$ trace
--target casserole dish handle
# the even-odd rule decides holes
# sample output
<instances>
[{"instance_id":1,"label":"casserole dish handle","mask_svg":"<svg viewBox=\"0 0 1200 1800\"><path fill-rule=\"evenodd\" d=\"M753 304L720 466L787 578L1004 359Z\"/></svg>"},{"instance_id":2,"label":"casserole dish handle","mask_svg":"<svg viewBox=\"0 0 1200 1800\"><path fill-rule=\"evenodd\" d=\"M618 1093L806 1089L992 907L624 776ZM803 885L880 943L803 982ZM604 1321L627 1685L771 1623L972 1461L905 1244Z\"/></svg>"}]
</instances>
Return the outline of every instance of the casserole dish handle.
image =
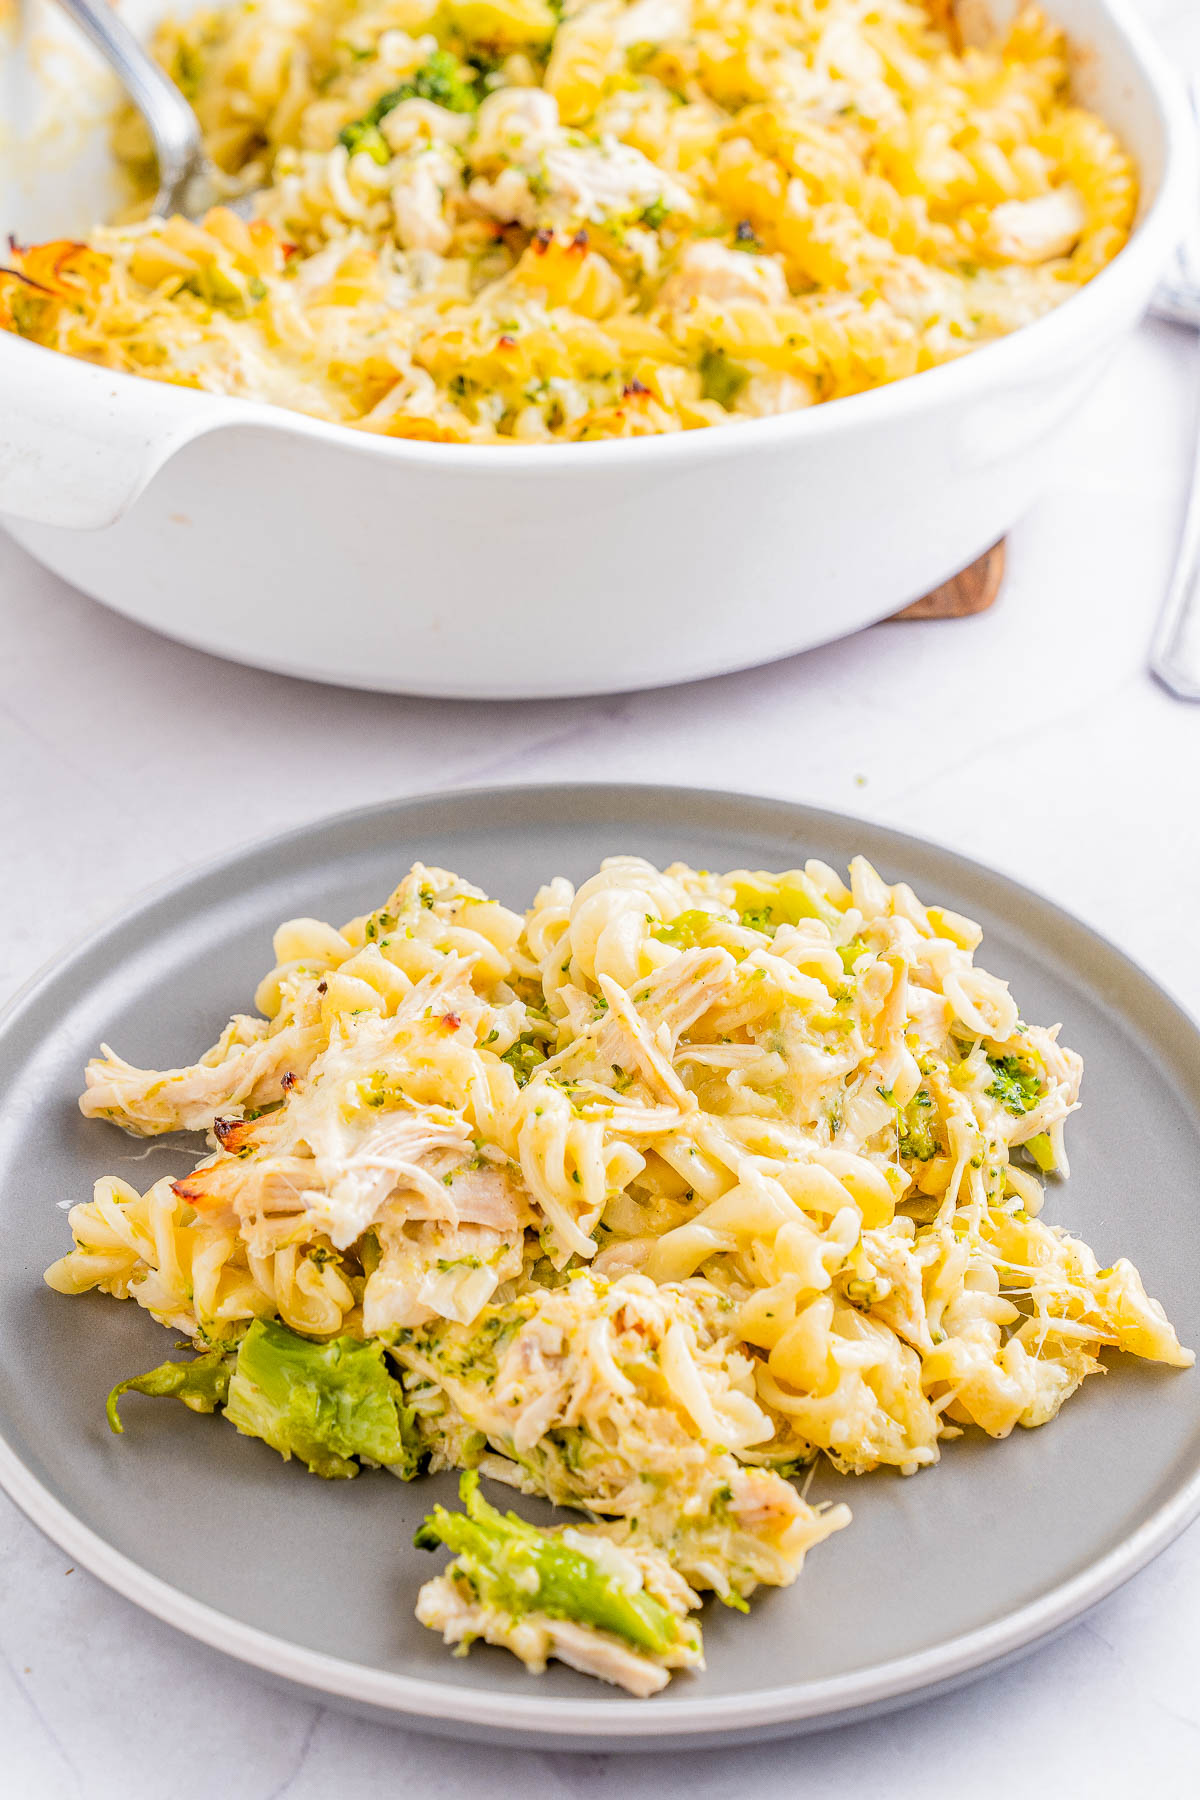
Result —
<instances>
[{"instance_id":1,"label":"casserole dish handle","mask_svg":"<svg viewBox=\"0 0 1200 1800\"><path fill-rule=\"evenodd\" d=\"M44 525L96 530L112 524L130 507L155 474L183 445L217 427L238 421L242 409L216 397L189 392L186 397L174 386L111 371L26 342L0 343L0 515Z\"/></svg>"}]
</instances>

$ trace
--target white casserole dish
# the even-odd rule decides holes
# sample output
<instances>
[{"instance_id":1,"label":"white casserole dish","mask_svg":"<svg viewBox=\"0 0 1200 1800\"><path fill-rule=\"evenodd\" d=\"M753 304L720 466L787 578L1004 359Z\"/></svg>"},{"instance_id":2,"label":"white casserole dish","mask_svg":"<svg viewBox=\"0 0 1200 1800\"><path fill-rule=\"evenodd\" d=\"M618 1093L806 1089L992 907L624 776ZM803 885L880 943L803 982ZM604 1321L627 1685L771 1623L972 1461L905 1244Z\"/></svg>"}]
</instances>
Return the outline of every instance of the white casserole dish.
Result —
<instances>
[{"instance_id":1,"label":"white casserole dish","mask_svg":"<svg viewBox=\"0 0 1200 1800\"><path fill-rule=\"evenodd\" d=\"M1129 245L1093 282L1039 322L958 361L872 392L786 416L679 435L578 445L499 448L386 440L255 403L204 395L96 368L0 333L0 514L16 539L56 573L129 617L203 649L270 669L364 688L470 698L523 698L632 689L724 672L814 646L882 618L972 560L1011 526L1046 481L1068 420L1117 343L1139 318L1194 196L1190 122L1172 74L1123 0L1047 0L1073 42L1075 97L1104 116L1137 158L1142 186L1141 216ZM105 204L103 108L65 157L38 153L36 178L18 168L15 147L0 143L0 226L28 240L83 230ZM168 8L156 0L128 14L140 26ZM1011 16L1011 0L985 0L996 22ZM10 65L10 94L30 77Z\"/></svg>"}]
</instances>

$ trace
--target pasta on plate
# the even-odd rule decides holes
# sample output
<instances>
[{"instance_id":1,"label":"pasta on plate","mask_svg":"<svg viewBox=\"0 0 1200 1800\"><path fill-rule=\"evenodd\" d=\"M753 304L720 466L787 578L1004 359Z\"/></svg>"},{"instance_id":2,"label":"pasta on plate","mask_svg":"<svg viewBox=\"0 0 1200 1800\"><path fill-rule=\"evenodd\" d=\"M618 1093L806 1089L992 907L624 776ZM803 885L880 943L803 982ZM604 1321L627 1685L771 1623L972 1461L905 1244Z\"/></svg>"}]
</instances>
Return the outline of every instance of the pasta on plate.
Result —
<instances>
[{"instance_id":1,"label":"pasta on plate","mask_svg":"<svg viewBox=\"0 0 1200 1800\"><path fill-rule=\"evenodd\" d=\"M658 434L789 412L941 365L1042 315L1100 272L1129 236L1138 189L1133 165L1106 124L1071 101L1065 38L1033 7L1020 12L1003 42L967 43L948 0L256 0L162 26L155 52L196 107L224 196L256 195L250 223L219 204L200 223L151 217L95 230L87 241L16 247L0 279L0 328L109 367L207 391L262 400L382 435L459 443L537 443ZM150 140L133 114L121 125L118 149L146 195L154 191Z\"/></svg>"},{"instance_id":2,"label":"pasta on plate","mask_svg":"<svg viewBox=\"0 0 1200 1800\"><path fill-rule=\"evenodd\" d=\"M703 1660L696 1610L704 1590L743 1610L756 1587L793 1582L808 1551L850 1521L846 1504L811 1506L790 1477L824 1459L843 1474L922 1470L968 1427L996 1437L1047 1423L1112 1348L1183 1368L1193 1361L1125 1258L1103 1268L1085 1244L1041 1217L1046 1181L1068 1173L1063 1126L1077 1106L1082 1063L1052 1029L1022 1021L1006 983L975 964L979 927L854 861L847 886L831 868L716 874L616 855L579 888L554 878L522 918L447 870L416 865L382 906L339 929L309 918L281 925L253 1015L237 1015L198 1063L164 1071L135 1068L107 1048L88 1067L82 1111L140 1135L205 1131L211 1151L189 1175L138 1191L110 1177L69 1214L75 1247L46 1272L53 1289L131 1298L198 1351L117 1385L108 1404L114 1430L125 1390L175 1396L335 1478L378 1464L409 1480L421 1470L463 1469L464 1513L435 1508L417 1541L453 1551L450 1567L421 1588L417 1616L463 1649L478 1638L507 1646L536 1671L552 1656L644 1695ZM483 1499L480 1476L576 1510L581 1522L541 1530Z\"/></svg>"}]
</instances>

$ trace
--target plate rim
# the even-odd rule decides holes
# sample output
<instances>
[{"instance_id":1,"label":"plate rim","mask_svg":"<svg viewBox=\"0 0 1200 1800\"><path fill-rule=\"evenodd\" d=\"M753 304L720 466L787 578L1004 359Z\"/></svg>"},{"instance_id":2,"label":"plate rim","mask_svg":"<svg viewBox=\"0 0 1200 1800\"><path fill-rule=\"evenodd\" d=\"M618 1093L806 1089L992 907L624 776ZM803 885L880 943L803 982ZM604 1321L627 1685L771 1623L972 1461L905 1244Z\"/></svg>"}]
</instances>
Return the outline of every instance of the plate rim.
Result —
<instances>
[{"instance_id":1,"label":"plate rim","mask_svg":"<svg viewBox=\"0 0 1200 1800\"><path fill-rule=\"evenodd\" d=\"M778 1685L754 1692L672 1699L667 1708L601 1694L574 1699L534 1693L516 1695L459 1687L432 1677L408 1675L337 1657L252 1626L184 1593L113 1547L50 1492L10 1444L0 1417L0 1486L38 1529L108 1586L156 1618L227 1656L300 1687L370 1709L373 1716L430 1728L466 1725L518 1741L535 1737L603 1743L605 1749L669 1747L684 1738L710 1740L757 1732L812 1729L860 1718L944 1690L1037 1646L1099 1603L1161 1553L1200 1513L1200 1456L1193 1469L1131 1534L1084 1569L997 1620L908 1656L817 1680ZM798 801L711 787L649 782L536 782L427 790L328 813L280 832L247 840L141 889L76 941L49 957L0 1008L0 1042L47 985L69 973L72 963L163 901L250 859L286 850L327 831L430 806L463 811L516 798L563 814L572 801L612 806L654 794L664 802L746 809L741 818L749 829L762 812L861 827L888 842L889 851L934 851L993 884L998 898L1032 905L1047 921L1077 933L1149 989L1200 1049L1200 1022L1138 962L1094 927L1021 881L946 845L864 817Z\"/></svg>"}]
</instances>

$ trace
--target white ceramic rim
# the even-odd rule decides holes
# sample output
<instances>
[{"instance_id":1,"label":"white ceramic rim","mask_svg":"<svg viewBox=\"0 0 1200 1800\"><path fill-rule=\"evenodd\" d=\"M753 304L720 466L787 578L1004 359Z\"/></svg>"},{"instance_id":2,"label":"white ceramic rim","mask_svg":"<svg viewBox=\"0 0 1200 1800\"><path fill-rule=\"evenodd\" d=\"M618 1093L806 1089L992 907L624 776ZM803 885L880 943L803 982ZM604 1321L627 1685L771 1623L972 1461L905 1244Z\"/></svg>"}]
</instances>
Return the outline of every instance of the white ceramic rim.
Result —
<instances>
[{"instance_id":1,"label":"white ceramic rim","mask_svg":"<svg viewBox=\"0 0 1200 1800\"><path fill-rule=\"evenodd\" d=\"M1164 134L1164 166L1158 194L1124 247L1106 268L1052 311L1004 337L949 363L865 392L792 413L739 423L735 432L721 428L574 444L524 445L460 445L387 438L264 403L180 389L180 426L193 425L185 438L228 426L249 425L288 432L380 459L457 474L525 471L540 479L611 465L650 463L666 468L741 452L838 435L883 418L896 419L953 404L960 396L1001 387L1034 364L1052 363L1084 333L1103 321L1111 295L1120 304L1120 283L1135 292L1141 307L1175 243L1195 176L1194 128L1181 84L1147 28L1125 0L1095 0L1122 33L1127 60L1143 77L1157 106ZM134 409L148 378L104 369L114 388ZM0 353L62 358L64 354L0 333Z\"/></svg>"},{"instance_id":2,"label":"white ceramic rim","mask_svg":"<svg viewBox=\"0 0 1200 1800\"><path fill-rule=\"evenodd\" d=\"M1079 1574L999 1621L912 1656L828 1679L724 1697L671 1700L669 1712L643 1700L496 1695L369 1667L308 1649L245 1624L178 1591L113 1548L50 1493L0 1434L0 1486L41 1531L107 1585L153 1616L214 1649L290 1683L395 1715L397 1722L470 1725L506 1736L616 1741L610 1748L655 1749L655 1739L717 1738L819 1722L830 1725L953 1686L985 1667L1010 1659L1067 1626L1122 1585L1166 1548L1200 1513L1200 1467L1115 1550ZM537 783L508 787L435 790L331 814L265 839L250 840L144 890L88 933L87 944L147 905L239 860L250 851L268 852L330 826L404 805L571 791L614 794L620 788L699 793L735 804L762 799L725 790L661 788L655 783ZM1055 903L1009 876L989 870L998 883L1087 935L1150 984L1194 1032L1200 1023L1125 952ZM0 1029L38 987L83 946L74 944L45 963L0 1010ZM976 870L986 867L944 845L938 848ZM924 846L934 842L882 826L894 836ZM809 813L826 811L803 803Z\"/></svg>"}]
</instances>

